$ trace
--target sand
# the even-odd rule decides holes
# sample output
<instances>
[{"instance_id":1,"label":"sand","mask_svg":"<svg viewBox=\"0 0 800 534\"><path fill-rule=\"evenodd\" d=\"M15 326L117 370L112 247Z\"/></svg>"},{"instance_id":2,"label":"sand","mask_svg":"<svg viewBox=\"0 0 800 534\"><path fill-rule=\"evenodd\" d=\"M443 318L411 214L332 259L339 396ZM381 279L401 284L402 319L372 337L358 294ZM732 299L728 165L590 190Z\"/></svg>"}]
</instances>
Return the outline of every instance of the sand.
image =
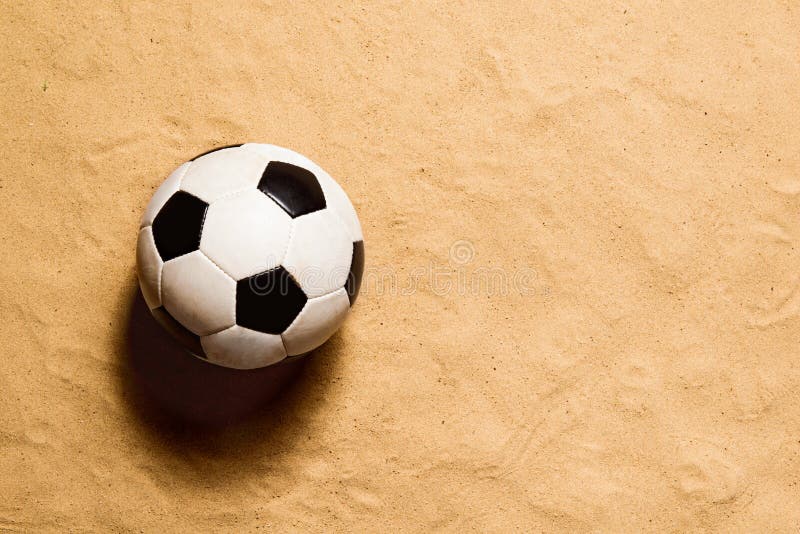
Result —
<instances>
[{"instance_id":1,"label":"sand","mask_svg":"<svg viewBox=\"0 0 800 534\"><path fill-rule=\"evenodd\" d=\"M800 10L794 2L564 3L387 3L281 2L62 2L37 0L0 5L1 92L0 263L0 530L17 531L587 531L795 531L800 523L800 349L800 129ZM304 364L246 374L216 368L182 354L153 324L137 293L134 252L139 217L153 190L180 162L214 146L245 141L271 142L303 152L326 168L348 191L363 223L367 255L367 284L344 329Z\"/></svg>"}]
</instances>

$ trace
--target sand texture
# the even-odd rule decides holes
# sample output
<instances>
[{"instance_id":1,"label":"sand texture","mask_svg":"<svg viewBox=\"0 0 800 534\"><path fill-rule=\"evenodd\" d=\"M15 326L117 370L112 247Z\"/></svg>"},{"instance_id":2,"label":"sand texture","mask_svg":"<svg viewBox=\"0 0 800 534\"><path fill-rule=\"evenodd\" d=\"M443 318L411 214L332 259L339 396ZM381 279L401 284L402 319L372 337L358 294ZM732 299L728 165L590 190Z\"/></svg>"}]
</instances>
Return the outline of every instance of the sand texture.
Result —
<instances>
[{"instance_id":1,"label":"sand texture","mask_svg":"<svg viewBox=\"0 0 800 534\"><path fill-rule=\"evenodd\" d=\"M0 2L0 118L0 314L0 531L230 532L377 531L424 532L797 532L800 521L800 9L796 2L323 2L77 2L33 0ZM186 356L161 334L138 296L134 251L140 214L153 191L175 166L210 147L246 141L275 143L309 155L341 182L359 212L366 240L367 274L362 294L343 330L304 364L245 374L217 368Z\"/></svg>"}]
</instances>

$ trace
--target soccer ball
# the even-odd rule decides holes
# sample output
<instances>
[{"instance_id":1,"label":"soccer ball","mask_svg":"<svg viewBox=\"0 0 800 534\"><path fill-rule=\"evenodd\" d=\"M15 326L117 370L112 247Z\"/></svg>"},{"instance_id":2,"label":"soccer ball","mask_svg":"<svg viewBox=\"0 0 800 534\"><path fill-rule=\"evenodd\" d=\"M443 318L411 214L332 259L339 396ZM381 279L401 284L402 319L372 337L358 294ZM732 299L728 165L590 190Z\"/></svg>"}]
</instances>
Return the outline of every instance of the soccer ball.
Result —
<instances>
[{"instance_id":1,"label":"soccer ball","mask_svg":"<svg viewBox=\"0 0 800 534\"><path fill-rule=\"evenodd\" d=\"M195 356L225 367L248 369L263 367L311 351L326 341L341 325L358 295L364 264L364 247L360 223L349 198L332 177L309 159L293 151L271 145L250 143L214 149L179 166L155 192L142 217L137 246L137 271L142 295L155 318Z\"/></svg>"}]
</instances>

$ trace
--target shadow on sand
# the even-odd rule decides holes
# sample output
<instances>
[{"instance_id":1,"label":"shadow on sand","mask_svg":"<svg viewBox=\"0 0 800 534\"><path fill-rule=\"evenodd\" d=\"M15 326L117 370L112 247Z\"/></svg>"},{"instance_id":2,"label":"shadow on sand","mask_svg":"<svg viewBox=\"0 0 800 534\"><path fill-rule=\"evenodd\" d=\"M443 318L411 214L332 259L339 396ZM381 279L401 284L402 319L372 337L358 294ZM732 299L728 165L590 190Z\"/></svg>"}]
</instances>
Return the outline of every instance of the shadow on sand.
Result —
<instances>
[{"instance_id":1,"label":"shadow on sand","mask_svg":"<svg viewBox=\"0 0 800 534\"><path fill-rule=\"evenodd\" d=\"M192 449L212 449L234 453L243 449L265 446L284 450L308 431L305 424L324 400L340 344L338 335L309 355L258 370L242 371L220 367L192 357L155 322L138 290L130 303L120 376L121 387L126 406L131 410L142 431L154 441L175 453L183 453Z\"/></svg>"}]
</instances>

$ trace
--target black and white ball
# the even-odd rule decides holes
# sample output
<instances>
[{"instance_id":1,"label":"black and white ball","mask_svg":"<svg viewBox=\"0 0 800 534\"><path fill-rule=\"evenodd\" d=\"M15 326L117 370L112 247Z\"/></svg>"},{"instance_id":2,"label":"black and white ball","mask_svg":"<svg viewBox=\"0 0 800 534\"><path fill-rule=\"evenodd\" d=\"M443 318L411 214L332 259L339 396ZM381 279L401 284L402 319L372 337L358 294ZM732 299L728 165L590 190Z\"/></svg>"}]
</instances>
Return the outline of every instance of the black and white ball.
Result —
<instances>
[{"instance_id":1,"label":"black and white ball","mask_svg":"<svg viewBox=\"0 0 800 534\"><path fill-rule=\"evenodd\" d=\"M142 217L137 246L137 271L143 296L156 319L195 355L216 364L232 368L249 369L263 367L311 351L326 341L342 324L358 294L364 263L364 244L358 217L347 195L329 174L304 156L287 149L265 144L246 144L216 149L179 166L155 192Z\"/></svg>"}]
</instances>

